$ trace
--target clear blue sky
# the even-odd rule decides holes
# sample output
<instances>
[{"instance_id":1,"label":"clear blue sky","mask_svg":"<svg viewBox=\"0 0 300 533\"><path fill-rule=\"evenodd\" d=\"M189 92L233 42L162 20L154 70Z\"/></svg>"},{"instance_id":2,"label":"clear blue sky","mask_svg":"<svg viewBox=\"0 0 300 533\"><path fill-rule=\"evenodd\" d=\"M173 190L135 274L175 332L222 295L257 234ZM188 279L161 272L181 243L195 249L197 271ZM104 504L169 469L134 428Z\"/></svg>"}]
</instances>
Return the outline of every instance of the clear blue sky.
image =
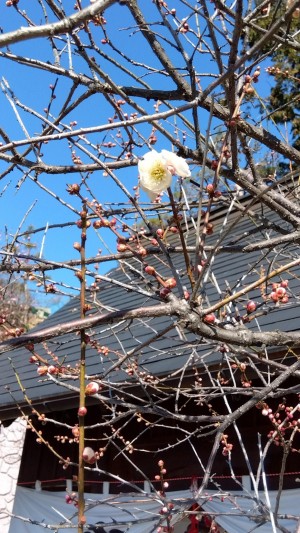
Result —
<instances>
[{"instance_id":1,"label":"clear blue sky","mask_svg":"<svg viewBox=\"0 0 300 533\"><path fill-rule=\"evenodd\" d=\"M5 240L5 232L13 234L20 225L25 213L30 210L22 226L24 230L31 224L36 228L59 223L74 222L78 216L42 190L28 177L23 180L21 188L17 189L17 184L24 178L22 173L14 171L0 182L0 192L2 196L2 206L0 230L2 244ZM0 58L1 74L6 79L17 97L26 105L35 109L42 115L48 104L51 91L49 86L55 83L57 77L46 72L25 67ZM120 25L120 5L116 4L108 13L115 13L115 18L108 14L108 29L110 34L114 28L125 28L116 34L116 41L119 47L138 61L159 68L159 64L154 60L150 50L145 47L145 41L136 33L135 28L128 30L131 22L127 8L123 10L124 19ZM65 261L71 258L78 258L77 252L73 250L73 242L80 239L80 231L72 226L69 230L59 228L48 232L44 241L43 256L48 259L58 261ZM110 108L105 106L103 97L96 95L77 111L67 117L66 124L75 119L79 128L106 123L111 113ZM89 182L100 202L116 202L124 201L124 197L116 187L99 172L94 173ZM49 175L43 174L40 179L43 185L80 209L80 203L66 193L66 183L79 182L79 175ZM24 138L24 133L5 97L1 91L0 96L0 126L8 132L11 138L15 140ZM12 46L12 52L52 61L50 49L47 40L36 39ZM71 152L66 141L57 143L52 142L43 147L44 163L71 164ZM1 25L6 31L17 28L20 24L20 18L13 8L7 8L3 2L0 8ZM57 99L53 101L51 109L54 116L71 88L71 82L60 76L56 91ZM30 136L40 132L40 123L29 114L18 110ZM96 255L98 248L105 249L92 228L88 233L87 256ZM137 168L119 171L117 176L124 181L127 188L131 189L137 182ZM144 78L154 87L165 88L170 87L169 80L164 76L151 73ZM66 271L58 271L51 274L54 280L73 284L74 276ZM116 68L109 66L112 77L119 76L118 84L133 83L124 74L116 73ZM152 2L144 2L145 9L154 21L159 19ZM263 94L269 90L271 79L263 74L260 90ZM37 20L36 14L30 12L34 5L20 0L19 5L20 9L26 9L28 14ZM212 72L217 66L204 58L201 70ZM115 238L108 237L109 232L104 229L101 233L111 248L115 250ZM180 69L182 60L173 49L171 54ZM39 233L31 239L40 247L43 233ZM144 107L148 105L148 111L153 113L153 102L147 103L141 102ZM171 149L171 146L162 145L159 139L156 149ZM100 268L99 273L105 273L110 266L104 263ZM99 134L92 137L95 143L101 142L103 138ZM64 2L65 6L69 5L70 13L73 13L73 2ZM94 29L99 38L99 44L103 36L100 29ZM140 130L149 136L150 126L146 126ZM6 164L0 161L0 172L6 168ZM61 60L67 67L67 53ZM208 79L203 78L201 82L203 87ZM181 16L185 16L185 8L181 6L182 11ZM140 67L140 75L145 74L145 70ZM80 153L83 162L89 161ZM80 67L77 62L76 71L80 71ZM103 69L108 70L104 60ZM268 90L264 91L264 82ZM88 5L87 0L82 6ZM108 47L107 53L112 53Z\"/></svg>"}]
</instances>

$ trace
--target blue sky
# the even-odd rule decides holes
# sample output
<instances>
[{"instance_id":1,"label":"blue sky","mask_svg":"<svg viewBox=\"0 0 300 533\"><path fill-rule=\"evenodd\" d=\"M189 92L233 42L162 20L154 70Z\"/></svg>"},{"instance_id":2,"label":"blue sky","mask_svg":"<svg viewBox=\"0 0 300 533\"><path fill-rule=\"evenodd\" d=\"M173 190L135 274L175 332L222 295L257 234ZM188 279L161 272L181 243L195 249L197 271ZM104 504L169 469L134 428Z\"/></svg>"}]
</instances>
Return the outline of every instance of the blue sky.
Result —
<instances>
[{"instance_id":1,"label":"blue sky","mask_svg":"<svg viewBox=\"0 0 300 533\"><path fill-rule=\"evenodd\" d=\"M37 228L57 223L74 222L78 217L72 212L42 190L28 177L23 181L23 175L14 171L2 181L2 198L5 199L2 214L2 222L12 235L20 224L26 212L30 210L23 224L24 231L30 224ZM55 83L57 77L46 72L29 68L1 59L1 75L5 77L14 93L26 106L34 108L41 114L48 103L51 92L50 85ZM62 242L62 230L59 228L48 232L44 242L43 255L48 259L62 261L77 256L73 248L73 241L79 239L79 230L72 228L65 232ZM80 111L69 115L66 122L77 121L77 125L86 127L100 123L105 123L111 114L109 106L105 109L102 96L96 95L80 107ZM99 171L95 173L90 181L99 201L117 202L125 200L118 188ZM14 140L23 139L24 133L5 97L1 92L0 97L1 114L0 123ZM74 197L70 197L65 191L67 183L78 182L78 175L44 175L40 178L43 185L52 190L68 202L74 203ZM12 51L17 54L22 54L50 61L48 42L41 39L37 39L12 46ZM51 143L43 147L44 161L49 164L54 161L58 164L71 164L71 153L66 142ZM54 114L70 90L71 82L60 76L58 80L56 92L57 99L52 102L51 111ZM20 23L20 18L13 9L9 9L2 5L0 9L2 25L9 30L17 28ZM19 109L19 112L30 136L40 131L40 124L35 118ZM137 170L135 166L132 170L121 170L117 176L122 179L130 190L137 182ZM87 255L94 255L99 247L103 247L97 236L90 229L87 247ZM130 50L131 31L118 31L118 45ZM149 61L153 67L159 67L158 61L153 62L152 54L143 48L143 57L145 62ZM70 281L69 272L59 272L52 275L55 280ZM162 86L161 76L150 74L152 85L157 78L157 88ZM44 232L35 235L33 239L39 246ZM126 74L117 82L125 84L132 80L126 80ZM108 244L115 248L115 238L108 238ZM114 67L109 67L112 77L118 72ZM95 142L102 141L101 135L93 135ZM103 274L110 266L106 264L100 267ZM149 112L153 112L153 102L147 104ZM132 22L124 18L124 28ZM5 170L6 164L0 161L0 169ZM149 133L150 127L145 125L145 134ZM81 205L75 198L75 204L79 210ZM115 6L116 13L120 14L120 6ZM30 17L30 5L25 5L27 11ZM88 161L83 154L79 154L84 162ZM172 148L164 144L156 148ZM145 74L145 68L140 68L141 74ZM135 34L135 44L140 38ZM108 140L116 133L108 134ZM19 183L23 183L20 188L15 187ZM163 83L168 84L168 80L164 78ZM62 64L68 60L63 57ZM109 235L106 230L105 239ZM114 19L109 16L109 21ZM10 181L10 186L6 187Z\"/></svg>"},{"instance_id":2,"label":"blue sky","mask_svg":"<svg viewBox=\"0 0 300 533\"><path fill-rule=\"evenodd\" d=\"M25 213L29 212L21 227L24 231L30 224L36 228L76 221L78 216L38 187L36 183L19 172L15 171L2 180L0 187L2 206L0 231L2 244L5 240L5 233L13 234L22 222ZM143 39L132 25L127 9L123 10L124 19L120 22L121 5L117 4L109 11L107 28L110 35L114 35L119 48L142 65L135 67L135 72L155 88L174 88L166 77L153 72L145 75L147 70L143 65L149 64L153 68L160 68L158 61L153 59L150 48L146 47ZM44 110L48 105L51 92L50 86L56 82L57 77L44 71L28 68L0 58L1 73L22 103L44 115ZM80 231L72 225L69 229L57 228L46 233L41 232L33 236L32 240L36 242L39 250L44 236L43 256L49 260L64 261L79 257L73 247L73 242L80 239ZM87 127L108 122L112 110L100 95L94 95L87 103L83 103L75 113L70 113L64 121L68 126L71 121L77 120L77 127ZM101 203L116 203L124 201L124 197L110 179L103 177L102 171L96 171L89 180L89 185ZM43 185L80 210L80 202L66 193L67 183L78 183L80 179L78 175L49 175L43 174L40 179ZM0 97L0 127L6 130L13 140L24 139L24 133L2 91ZM31 56L46 61L52 61L48 40L37 39L12 46L13 53ZM51 142L43 147L43 159L45 163L72 164L71 153L67 140L63 142ZM70 91L72 83L61 75L57 80L56 99L52 102L50 111L55 116ZM2 3L0 7L0 15L1 25L6 31L16 29L21 23L20 18L13 8L8 8ZM40 122L30 114L18 109L29 136L41 132ZM118 171L118 178L122 180L130 191L137 182L137 167ZM110 74L120 84L133 84L132 80L102 59L99 65ZM99 237L94 230L90 228L87 243L87 256L94 256L99 248L104 249ZM74 275L66 271L57 271L50 275L54 280L70 284L74 284ZM204 55L198 71L216 72L216 64ZM37 12L29 12L36 9L37 3L25 3L21 0L19 4L20 9L26 8L28 15L38 21ZM183 65L182 57L165 42L166 51L170 52L176 66L180 69ZM116 131L112 131L104 139L102 134L95 134L89 138L96 143L110 140L115 141ZM159 18L152 2L146 2L142 5L153 21L157 21ZM272 80L263 73L259 88L262 95L267 93ZM110 248L115 249L115 238L106 230L102 230L101 234L107 241ZM157 149L172 149L171 144L166 145L158 135ZM153 112L153 102L140 101L149 113ZM152 126L146 125L140 128L141 133L148 137ZM95 28L95 35L100 45L103 34L101 28ZM103 274L112 266L104 262L98 271ZM204 134L207 116L204 111L200 117ZM68 56L65 52L61 59L61 66L68 66ZM79 59L75 58L77 72L82 68L86 68ZM200 80L203 88L212 79L204 77ZM87 157L76 150L76 154L81 156L83 162L88 162ZM64 2L70 9L69 14L73 13L73 3ZM0 160L0 173L6 168L6 164ZM183 18L186 14L185 7L181 5ZM159 25L157 30L163 35L163 28ZM107 46L107 53L114 55L111 49ZM120 56L115 53L115 58L120 62ZM187 46L188 53L192 51L192 47ZM255 110L258 120L261 115ZM141 156L144 150L135 153ZM29 159L33 158L33 154L29 154ZM16 186L22 182L21 188ZM81 5L88 5L87 1Z\"/></svg>"}]
</instances>

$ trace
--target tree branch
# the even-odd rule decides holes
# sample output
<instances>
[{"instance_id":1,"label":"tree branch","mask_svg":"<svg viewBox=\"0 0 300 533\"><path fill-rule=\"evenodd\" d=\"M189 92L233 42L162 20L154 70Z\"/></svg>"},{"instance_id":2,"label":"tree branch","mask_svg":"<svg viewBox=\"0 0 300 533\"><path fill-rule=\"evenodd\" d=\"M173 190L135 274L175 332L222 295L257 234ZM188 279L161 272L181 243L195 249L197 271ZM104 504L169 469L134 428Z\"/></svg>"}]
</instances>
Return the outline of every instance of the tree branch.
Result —
<instances>
[{"instance_id":1,"label":"tree branch","mask_svg":"<svg viewBox=\"0 0 300 533\"><path fill-rule=\"evenodd\" d=\"M97 0L96 2L83 9L76 13L57 22L40 26L35 26L26 28L22 26L20 29L0 35L0 47L8 46L12 44L40 37L54 36L66 33L70 33L79 26L115 3L118 0Z\"/></svg>"}]
</instances>

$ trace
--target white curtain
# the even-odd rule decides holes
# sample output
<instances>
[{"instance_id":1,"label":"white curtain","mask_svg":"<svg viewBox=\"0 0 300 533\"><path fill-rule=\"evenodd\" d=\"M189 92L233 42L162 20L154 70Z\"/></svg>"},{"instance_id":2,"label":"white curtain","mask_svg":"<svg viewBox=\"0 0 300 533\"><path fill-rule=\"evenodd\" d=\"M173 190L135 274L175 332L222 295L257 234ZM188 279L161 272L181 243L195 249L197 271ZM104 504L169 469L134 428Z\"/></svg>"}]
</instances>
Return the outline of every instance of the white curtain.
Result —
<instances>
[{"instance_id":1,"label":"white curtain","mask_svg":"<svg viewBox=\"0 0 300 533\"><path fill-rule=\"evenodd\" d=\"M216 521L229 533L248 533L253 531L253 533L276 533L281 531L273 527L270 521L265 524L260 526L255 529L255 521L249 519L245 516L242 517L238 516L242 510L250 516L256 516L260 514L255 501L245 498L246 493L240 493L234 496L236 497L226 498L222 502L220 498L214 498L203 506L205 510L214 514L222 513L222 515L217 516ZM287 490L282 492L280 500L279 513L285 515L300 516L300 489ZM298 533L297 525L298 521L294 520L280 519L278 525L284 526L289 533ZM274 511L277 493L277 491L269 491L270 508ZM260 497L262 502L266 502L264 496L261 492ZM228 513L228 516L223 516L223 513Z\"/></svg>"},{"instance_id":2,"label":"white curtain","mask_svg":"<svg viewBox=\"0 0 300 533\"><path fill-rule=\"evenodd\" d=\"M115 497L111 495L105 497L100 494L86 494L86 504L91 503L91 507L85 514L87 520L87 524L93 525L100 521L107 531L114 527L123 530L127 529L120 523L133 522L128 531L131 533L149 533L155 529L154 526L157 521L161 504L152 501L146 500L139 496L129 498L120 496ZM16 493L15 502L13 510L13 514L19 517L28 518L35 521L54 524L64 523L67 517L75 527L70 529L59 529L58 532L76 531L76 509L73 504L66 504L64 492L37 491L37 490L18 487ZM26 522L14 517L11 522L9 533L45 533L46 529L41 526L33 525L32 522ZM101 505L93 506L93 502L101 500ZM105 524L110 524L106 528ZM72 514L75 515L72 519Z\"/></svg>"},{"instance_id":3,"label":"white curtain","mask_svg":"<svg viewBox=\"0 0 300 533\"><path fill-rule=\"evenodd\" d=\"M21 461L24 441L26 430L27 422L21 418L17 418L9 427L3 427L0 422L0 529L1 533L8 533L10 525L10 514L13 508L15 494Z\"/></svg>"},{"instance_id":4,"label":"white curtain","mask_svg":"<svg viewBox=\"0 0 300 533\"><path fill-rule=\"evenodd\" d=\"M98 494L86 494L86 502L91 504L91 508L86 512L87 523L92 525L101 521L107 532L114 527L130 533L150 533L156 530L161 504L147 500L140 496L125 497L110 495L106 497ZM45 533L46 529L41 526L34 525L32 521L38 521L47 524L60 524L67 518L75 526L70 529L59 529L58 532L76 531L76 507L66 504L64 492L37 491L33 489L17 487L13 513L18 516L32 520L28 523L13 517L9 533ZM255 529L255 522L244 516L238 516L242 510L253 516L258 514L256 502L245 498L245 493L236 493L234 497L224 495L223 499L209 492L210 499L206 498L203 508L216 518L217 523L229 533L248 533ZM281 499L280 512L284 514L299 515L300 488L283 492ZM188 509L190 504L184 502L192 496L190 491L184 491L173 493L168 493L168 498L173 500L176 510L176 499L182 508ZM297 520L283 520L279 522L291 533L296 533L297 527ZM278 533L269 522L254 530L258 533ZM269 495L272 509L274 508L276 493L270 491ZM122 522L132 522L129 527L122 526ZM92 506L94 501L101 501L100 505ZM180 518L177 513L176 519Z\"/></svg>"}]
</instances>

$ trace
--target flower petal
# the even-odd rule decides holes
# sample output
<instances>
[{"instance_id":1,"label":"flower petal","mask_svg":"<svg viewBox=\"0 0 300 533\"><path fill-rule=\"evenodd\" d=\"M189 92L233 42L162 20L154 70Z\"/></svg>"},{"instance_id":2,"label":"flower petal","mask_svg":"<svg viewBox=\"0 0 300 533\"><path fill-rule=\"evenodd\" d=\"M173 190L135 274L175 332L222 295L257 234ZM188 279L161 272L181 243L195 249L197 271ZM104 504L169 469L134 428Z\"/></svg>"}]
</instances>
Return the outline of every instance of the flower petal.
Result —
<instances>
[{"instance_id":1,"label":"flower petal","mask_svg":"<svg viewBox=\"0 0 300 533\"><path fill-rule=\"evenodd\" d=\"M144 155L142 160L139 161L138 166L140 177L140 187L150 196L151 200L155 199L157 195L167 189L171 185L172 179L172 175L164 157L154 150Z\"/></svg>"},{"instance_id":2,"label":"flower petal","mask_svg":"<svg viewBox=\"0 0 300 533\"><path fill-rule=\"evenodd\" d=\"M190 177L191 173L188 165L185 159L172 152L165 150L161 150L161 154L165 160L168 166L172 167L173 171L173 173L183 178L186 177Z\"/></svg>"},{"instance_id":3,"label":"flower petal","mask_svg":"<svg viewBox=\"0 0 300 533\"><path fill-rule=\"evenodd\" d=\"M148 189L141 184L140 185L141 189L146 193L147 193L147 194L152 202L157 198L158 194L161 194L159 193L153 192L149 189Z\"/></svg>"}]
</instances>

